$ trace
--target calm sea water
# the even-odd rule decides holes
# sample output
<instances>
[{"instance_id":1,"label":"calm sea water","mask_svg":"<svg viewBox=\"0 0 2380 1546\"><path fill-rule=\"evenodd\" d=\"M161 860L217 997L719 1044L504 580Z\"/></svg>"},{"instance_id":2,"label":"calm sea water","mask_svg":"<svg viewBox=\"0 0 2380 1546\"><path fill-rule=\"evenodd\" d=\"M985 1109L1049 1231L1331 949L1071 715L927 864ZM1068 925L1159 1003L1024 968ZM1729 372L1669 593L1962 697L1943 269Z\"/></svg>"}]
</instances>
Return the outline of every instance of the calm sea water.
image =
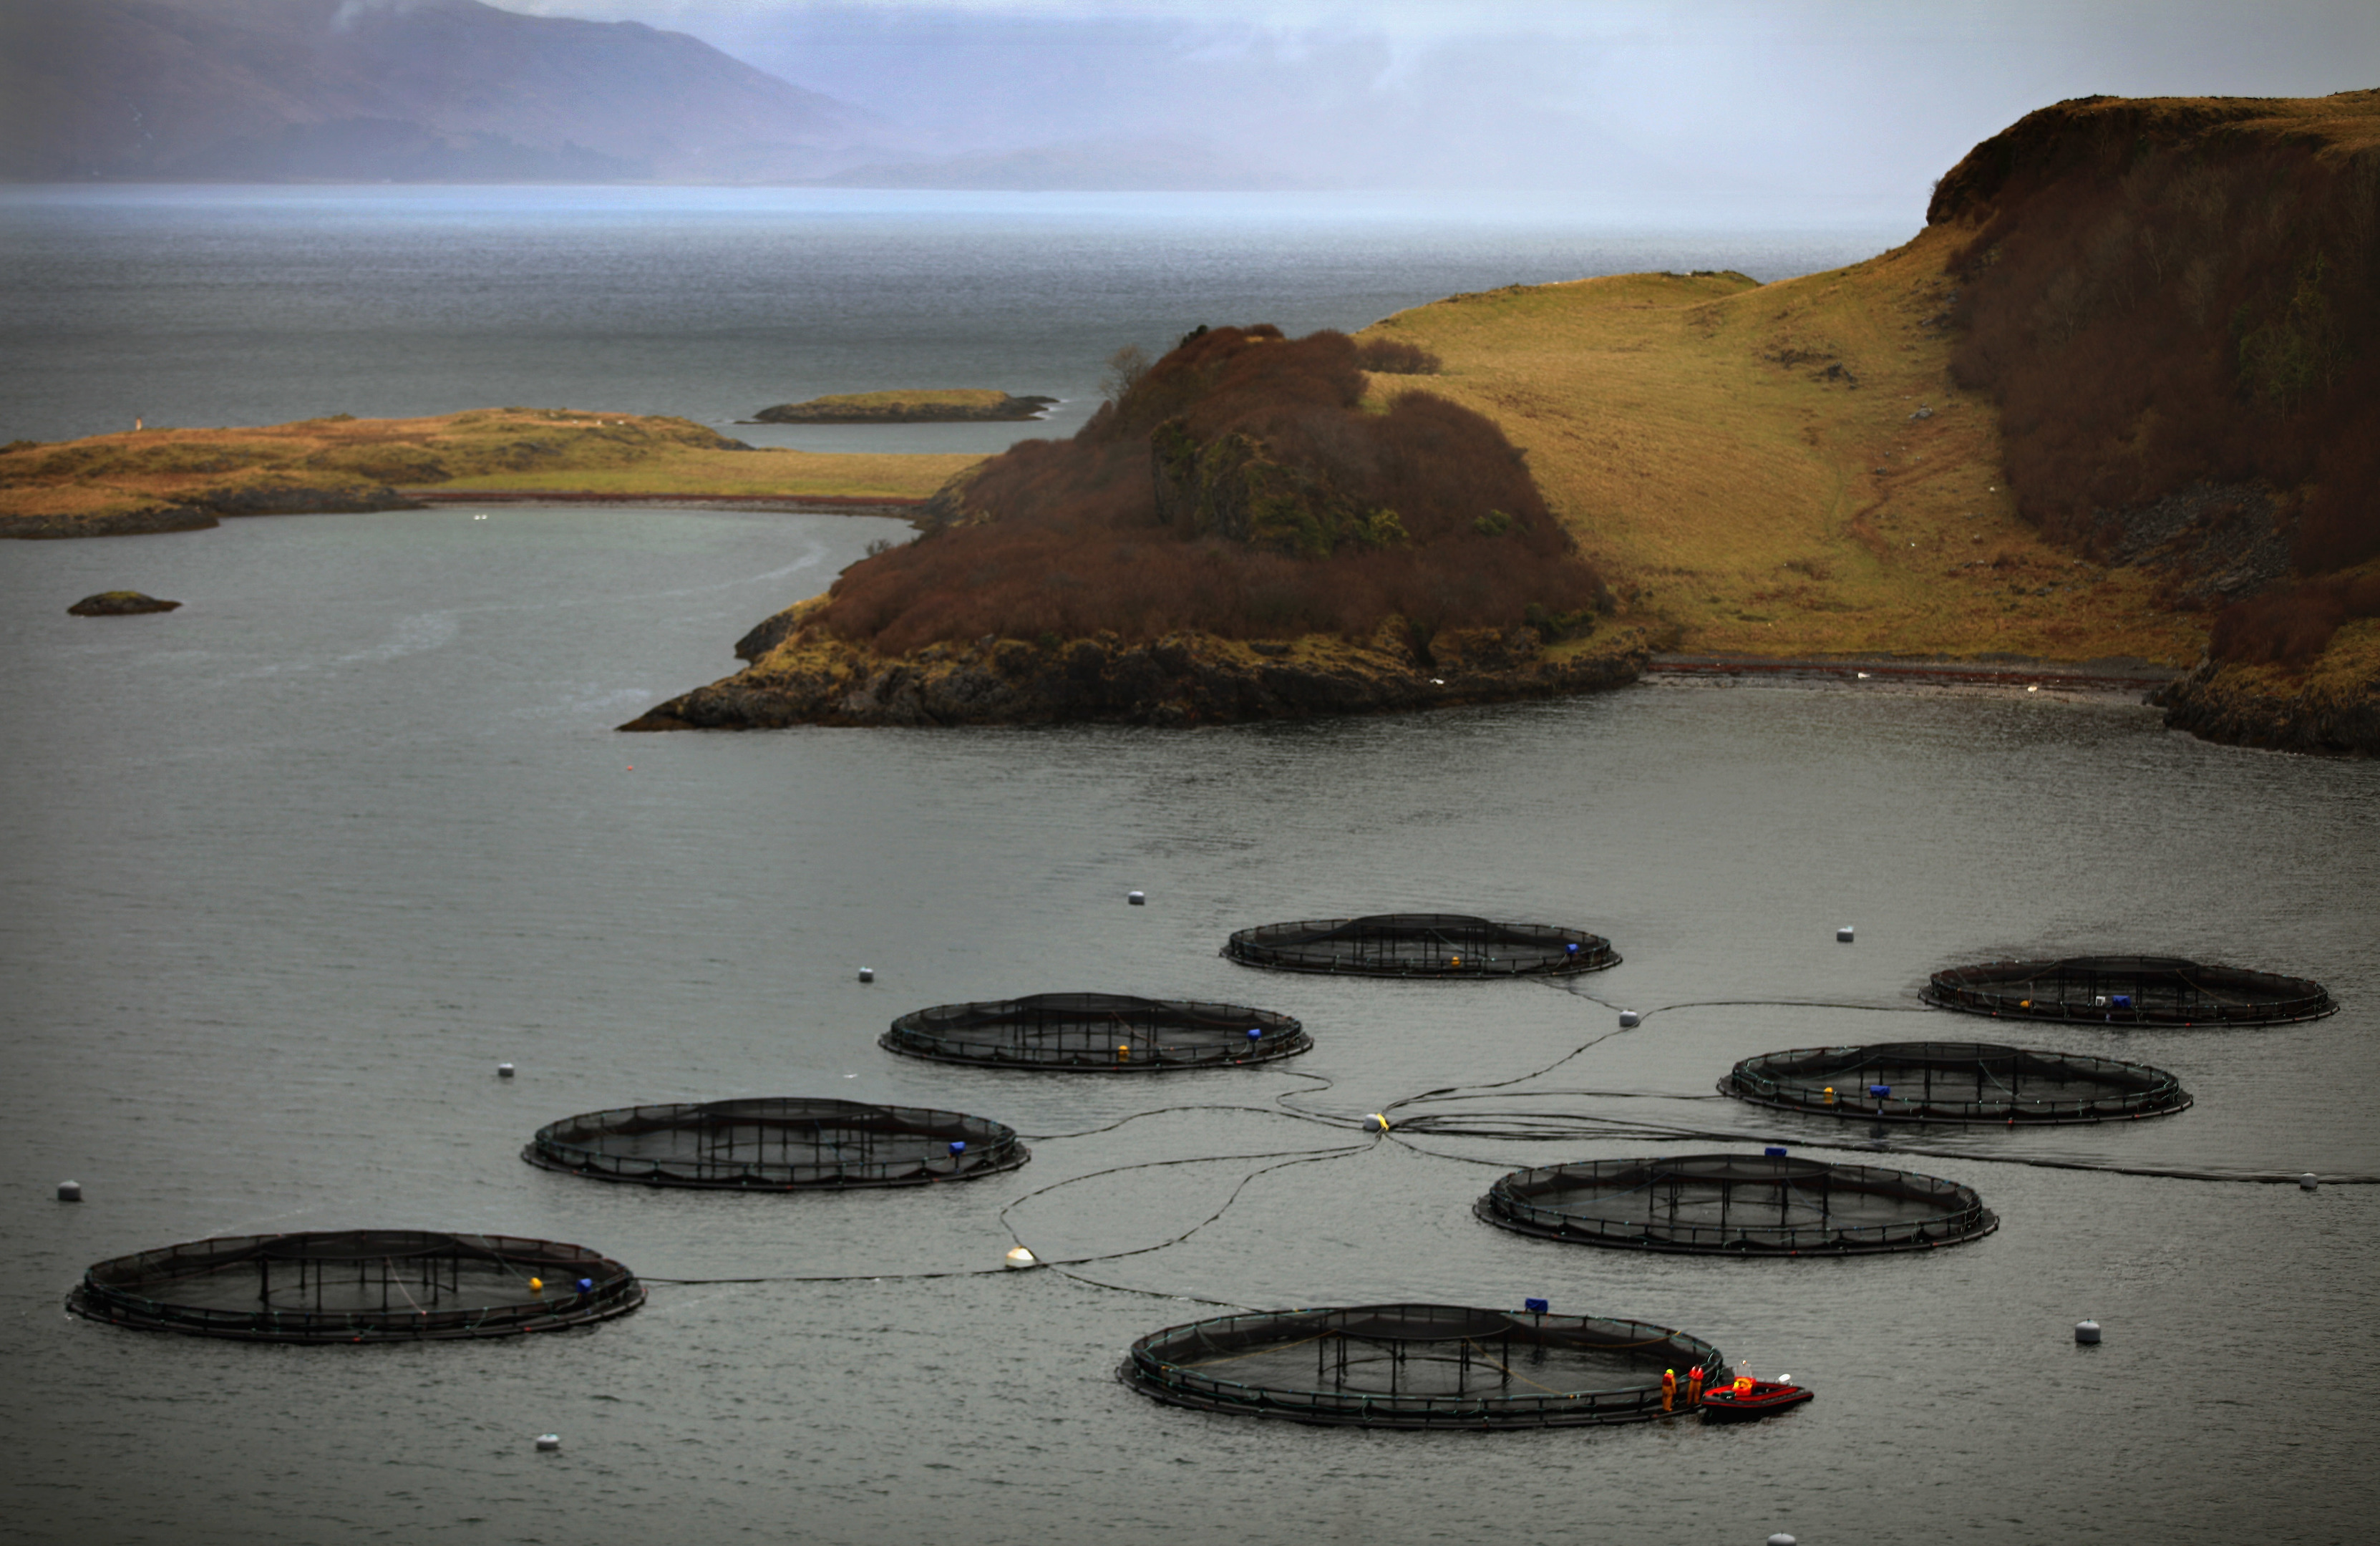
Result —
<instances>
[{"instance_id":1,"label":"calm sea water","mask_svg":"<svg viewBox=\"0 0 2380 1546\"><path fill-rule=\"evenodd\" d=\"M1435 196L1017 194L780 189L170 188L0 188L0 438L57 439L132 426L273 423L343 411L375 418L511 404L684 414L759 443L818 449L994 450L1026 434L1071 433L1096 403L1102 362L1126 343L1160 352L1197 323L1273 322L1292 332L1352 328L1450 293L1613 272L1732 267L1767 280L1852 262L1909 237L1912 227L1640 228L1577 202ZM988 386L1063 398L1046 424L850 430L730 426L765 406L826 394L917 386Z\"/></svg>"},{"instance_id":2,"label":"calm sea water","mask_svg":"<svg viewBox=\"0 0 2380 1546\"><path fill-rule=\"evenodd\" d=\"M872 519L509 508L241 521L207 533L0 549L0 1536L40 1541L605 1540L1061 1543L1746 1541L1786 1528L1806 1542L2362 1540L2380 1500L2360 1392L2379 1364L2380 1187L2193 1181L2022 1166L2022 1157L2252 1175L2378 1173L2380 763L2298 760L2199 744L2124 699L1652 685L1576 701L1173 735L1119 728L619 736L612 724L730 666L729 641L897 527ZM1500 1166L1779 1139L1840 1159L1860 1133L1755 1112L1710 1094L1733 1060L1781 1046L1975 1030L1915 1007L1929 969L2007 953L2170 950L2319 976L2348 1005L2329 1021L2257 1031L2058 1032L2054 1043L2173 1068L2200 1101L2181 1117L2106 1129L1941 1136L1899 1163L1975 1185L2006 1223L1985 1242L1927 1255L1830 1262L1727 1262L1567 1249L1488 1229L1468 1211ZM1512 1307L1525 1297L1674 1324L1819 1391L1815 1405L1746 1430L1660 1426L1476 1437L1308 1430L1158 1407L1111 1377L1130 1339L1211 1309L1420 1299ZM589 1332L495 1345L285 1350L137 1333L70 1320L60 1300L90 1261L210 1234L365 1225L494 1230L588 1243L659 1279L844 1275L834 1284L658 1284L645 1311ZM544 1174L516 1157L537 1125L613 1103L781 1093L839 1095L972 1110L1045 1136L1157 1114L1097 1137L1042 1137L1021 1172L936 1191L825 1199L663 1196ZM1299 1014L1318 1045L1292 1065L1140 1080L1007 1076L897 1060L873 1044L892 1014L954 1000L1078 987L1241 999ZM1269 919L1438 907L1589 925L1627 956L1578 996L1538 984L1406 985L1269 977L1215 956L1230 929ZM1525 1076L1614 1028L1609 1005L1802 1000L1671 1009L1478 1106L1622 1116L1718 1138L1394 1143L1264 1175L1182 1244L1062 1274L998 1272L1011 1225L1044 1257L1126 1251L1189 1231L1270 1154L1344 1141L1278 1114L1277 1096L1358 1116L1421 1089ZM76 597L126 584L186 602L165 616L71 619ZM2069 1328L2089 1314L2108 1340L2080 1350Z\"/></svg>"}]
</instances>

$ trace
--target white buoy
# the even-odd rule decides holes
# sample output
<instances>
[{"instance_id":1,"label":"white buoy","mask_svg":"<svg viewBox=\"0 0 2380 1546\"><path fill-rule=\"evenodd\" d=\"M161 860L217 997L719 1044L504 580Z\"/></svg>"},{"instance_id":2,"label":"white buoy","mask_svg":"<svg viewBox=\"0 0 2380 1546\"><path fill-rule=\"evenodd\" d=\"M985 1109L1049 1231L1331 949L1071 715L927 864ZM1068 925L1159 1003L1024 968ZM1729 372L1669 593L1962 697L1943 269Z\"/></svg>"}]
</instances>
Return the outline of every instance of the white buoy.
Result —
<instances>
[{"instance_id":1,"label":"white buoy","mask_svg":"<svg viewBox=\"0 0 2380 1546\"><path fill-rule=\"evenodd\" d=\"M1798 1546L1795 1537L1790 1534L1779 1532L1768 1536L1766 1546Z\"/></svg>"},{"instance_id":2,"label":"white buoy","mask_svg":"<svg viewBox=\"0 0 2380 1546\"><path fill-rule=\"evenodd\" d=\"M1028 1248L1019 1245L1005 1253L1004 1263L1007 1268L1013 1270L1026 1270L1039 1265L1038 1260Z\"/></svg>"},{"instance_id":3,"label":"white buoy","mask_svg":"<svg viewBox=\"0 0 2380 1546\"><path fill-rule=\"evenodd\" d=\"M862 967L857 973L857 980L863 983L872 983L875 980L875 972L873 968L868 967Z\"/></svg>"},{"instance_id":4,"label":"white buoy","mask_svg":"<svg viewBox=\"0 0 2380 1546\"><path fill-rule=\"evenodd\" d=\"M1390 1123L1384 1114L1373 1113L1366 1115L1366 1122L1369 1125L1377 1125L1378 1130L1384 1133L1390 1131Z\"/></svg>"},{"instance_id":5,"label":"white buoy","mask_svg":"<svg viewBox=\"0 0 2380 1546\"><path fill-rule=\"evenodd\" d=\"M57 1199L63 1202L79 1202L83 1199L79 1183L72 1180L60 1182L56 1189Z\"/></svg>"},{"instance_id":6,"label":"white buoy","mask_svg":"<svg viewBox=\"0 0 2380 1546\"><path fill-rule=\"evenodd\" d=\"M2078 1345L2098 1345L2102 1338L2101 1326L2094 1320L2086 1319L2077 1323L2074 1329L2074 1338Z\"/></svg>"},{"instance_id":7,"label":"white buoy","mask_svg":"<svg viewBox=\"0 0 2380 1546\"><path fill-rule=\"evenodd\" d=\"M536 1449L541 1453L549 1453L557 1452L561 1446L561 1441L558 1434L548 1433L538 1436L535 1441Z\"/></svg>"},{"instance_id":8,"label":"white buoy","mask_svg":"<svg viewBox=\"0 0 2380 1546\"><path fill-rule=\"evenodd\" d=\"M1854 943L1854 927L1848 925L1838 927L1836 933L1837 943Z\"/></svg>"},{"instance_id":9,"label":"white buoy","mask_svg":"<svg viewBox=\"0 0 2380 1546\"><path fill-rule=\"evenodd\" d=\"M1621 1029L1636 1029L1642 1022L1642 1014L1633 1009L1623 1009L1619 1012L1618 1022Z\"/></svg>"},{"instance_id":10,"label":"white buoy","mask_svg":"<svg viewBox=\"0 0 2380 1546\"><path fill-rule=\"evenodd\" d=\"M499 1077L504 1079L509 1079L514 1077L516 1074L515 1065L509 1062L500 1062L496 1071Z\"/></svg>"},{"instance_id":11,"label":"white buoy","mask_svg":"<svg viewBox=\"0 0 2380 1546\"><path fill-rule=\"evenodd\" d=\"M1132 890L1127 893L1127 904L1133 906L1146 906L1146 895L1144 892L1137 890Z\"/></svg>"},{"instance_id":12,"label":"white buoy","mask_svg":"<svg viewBox=\"0 0 2380 1546\"><path fill-rule=\"evenodd\" d=\"M2304 1173L2298 1177L2298 1183L2301 1190L2312 1192L2319 1187L2319 1179L2313 1173Z\"/></svg>"}]
</instances>

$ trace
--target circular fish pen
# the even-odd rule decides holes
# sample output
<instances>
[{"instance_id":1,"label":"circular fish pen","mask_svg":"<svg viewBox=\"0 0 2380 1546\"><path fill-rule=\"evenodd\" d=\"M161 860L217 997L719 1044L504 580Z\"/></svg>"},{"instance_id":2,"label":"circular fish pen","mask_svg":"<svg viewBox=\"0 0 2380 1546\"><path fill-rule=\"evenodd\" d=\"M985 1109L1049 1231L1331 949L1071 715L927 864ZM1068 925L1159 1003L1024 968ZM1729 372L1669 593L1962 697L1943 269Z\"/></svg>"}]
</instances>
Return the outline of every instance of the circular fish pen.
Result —
<instances>
[{"instance_id":1,"label":"circular fish pen","mask_svg":"<svg viewBox=\"0 0 2380 1546\"><path fill-rule=\"evenodd\" d=\"M1790 1050L1742 1060L1718 1083L1720 1093L1779 1109L1863 1120L2052 1125L2130 1120L2186 1111L2193 1102L2174 1074L2145 1065L2078 1054L1985 1043L1925 1041Z\"/></svg>"},{"instance_id":2,"label":"circular fish pen","mask_svg":"<svg viewBox=\"0 0 2380 1546\"><path fill-rule=\"evenodd\" d=\"M941 1005L913 1012L894 1020L879 1043L892 1052L935 1061L1015 1069L1133 1073L1258 1064L1298 1054L1313 1045L1297 1019L1285 1014L1229 1004L1148 999L1128 995L1079 992L1033 995L1018 999Z\"/></svg>"},{"instance_id":3,"label":"circular fish pen","mask_svg":"<svg viewBox=\"0 0 2380 1546\"><path fill-rule=\"evenodd\" d=\"M1604 969L1621 960L1609 940L1583 931L1542 924L1493 921L1463 914L1393 914L1269 924L1234 931L1220 953L1244 965L1287 971L1401 977L1468 978L1567 974Z\"/></svg>"},{"instance_id":4,"label":"circular fish pen","mask_svg":"<svg viewBox=\"0 0 2380 1546\"><path fill-rule=\"evenodd\" d=\"M664 1187L766 1190L910 1186L970 1179L1016 1168L1030 1157L1013 1128L985 1118L930 1109L808 1098L762 1098L622 1108L568 1117L540 1129L521 1154L532 1165L600 1179Z\"/></svg>"},{"instance_id":5,"label":"circular fish pen","mask_svg":"<svg viewBox=\"0 0 2380 1546\"><path fill-rule=\"evenodd\" d=\"M1169 1328L1135 1341L1118 1372L1126 1384L1158 1400L1201 1410L1366 1427L1471 1430L1563 1426L1642 1420L1664 1415L1662 1375L1674 1370L1681 1386L1695 1366L1716 1381L1724 1361L1712 1345L1678 1331L1623 1320L1418 1304L1236 1314Z\"/></svg>"},{"instance_id":6,"label":"circular fish pen","mask_svg":"<svg viewBox=\"0 0 2380 1546\"><path fill-rule=\"evenodd\" d=\"M1829 1163L1781 1155L1707 1154L1570 1163L1513 1172L1499 1180L1475 1206L1480 1218L1515 1232L1573 1243L1665 1252L1761 1256L1869 1254L1929 1248L1981 1238L1999 1223L1973 1189L1937 1178L1869 1166Z\"/></svg>"},{"instance_id":7,"label":"circular fish pen","mask_svg":"<svg viewBox=\"0 0 2380 1546\"><path fill-rule=\"evenodd\" d=\"M1937 1007L2000 1017L2086 1021L2104 1024L2182 1026L2278 1023L2315 1019L2336 1012L2339 1005L2319 983L2310 980L2168 956L2108 956L2032 961L1998 961L1934 972L1920 997Z\"/></svg>"},{"instance_id":8,"label":"circular fish pen","mask_svg":"<svg viewBox=\"0 0 2380 1546\"><path fill-rule=\"evenodd\" d=\"M75 1313L111 1324L250 1341L351 1344L501 1336L585 1325L632 1311L643 1304L647 1291L624 1265L578 1246L521 1237L407 1230L360 1230L219 1237L119 1257L90 1267L67 1301Z\"/></svg>"}]
</instances>

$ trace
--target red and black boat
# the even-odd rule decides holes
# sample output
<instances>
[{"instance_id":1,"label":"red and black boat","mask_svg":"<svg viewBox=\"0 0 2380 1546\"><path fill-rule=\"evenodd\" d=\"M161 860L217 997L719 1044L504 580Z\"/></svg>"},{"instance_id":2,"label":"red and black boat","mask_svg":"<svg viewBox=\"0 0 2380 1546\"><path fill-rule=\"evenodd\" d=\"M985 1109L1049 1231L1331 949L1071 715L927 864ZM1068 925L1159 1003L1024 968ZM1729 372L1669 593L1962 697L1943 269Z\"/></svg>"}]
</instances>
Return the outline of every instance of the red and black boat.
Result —
<instances>
[{"instance_id":1,"label":"red and black boat","mask_svg":"<svg viewBox=\"0 0 2380 1546\"><path fill-rule=\"evenodd\" d=\"M1706 1422L1745 1421L1762 1418L1814 1399L1811 1390L1789 1382L1745 1380L1721 1383L1705 1391L1700 1397L1700 1408Z\"/></svg>"}]
</instances>

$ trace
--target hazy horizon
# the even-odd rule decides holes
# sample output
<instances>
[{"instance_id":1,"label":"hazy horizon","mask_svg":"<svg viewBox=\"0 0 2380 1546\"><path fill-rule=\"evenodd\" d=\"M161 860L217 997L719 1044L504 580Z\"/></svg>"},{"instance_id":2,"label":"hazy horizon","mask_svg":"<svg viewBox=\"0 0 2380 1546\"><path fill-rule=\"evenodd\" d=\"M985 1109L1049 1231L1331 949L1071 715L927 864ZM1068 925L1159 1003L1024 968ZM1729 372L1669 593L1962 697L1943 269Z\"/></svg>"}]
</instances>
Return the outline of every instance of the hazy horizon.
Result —
<instances>
[{"instance_id":1,"label":"hazy horizon","mask_svg":"<svg viewBox=\"0 0 2380 1546\"><path fill-rule=\"evenodd\" d=\"M1672 211L1723 204L1738 214L1921 215L1931 184L1973 145L2032 110L2074 95L2315 95L2380 85L2380 6L2338 0L2283 6L1989 0L1949 9L1890 9L1849 0L1755 5L1745 0L1623 0L1608 4L1351 5L1296 0L511 0L508 7L545 15L629 20L690 32L744 62L875 114L914 138L918 156L983 155L1123 141L1163 142L1206 152L1253 186L1548 190Z\"/></svg>"},{"instance_id":2,"label":"hazy horizon","mask_svg":"<svg viewBox=\"0 0 2380 1546\"><path fill-rule=\"evenodd\" d=\"M2346 0L2262 6L2236 0L1979 0L1951 8L1888 9L1860 0L1639 0L1349 4L1293 0L0 0L0 129L14 180L704 182L997 189L1442 191L1588 200L1622 219L1920 222L1932 184L1974 145L2034 109L2082 95L2311 96L2380 85L2380 4Z\"/></svg>"}]
</instances>

